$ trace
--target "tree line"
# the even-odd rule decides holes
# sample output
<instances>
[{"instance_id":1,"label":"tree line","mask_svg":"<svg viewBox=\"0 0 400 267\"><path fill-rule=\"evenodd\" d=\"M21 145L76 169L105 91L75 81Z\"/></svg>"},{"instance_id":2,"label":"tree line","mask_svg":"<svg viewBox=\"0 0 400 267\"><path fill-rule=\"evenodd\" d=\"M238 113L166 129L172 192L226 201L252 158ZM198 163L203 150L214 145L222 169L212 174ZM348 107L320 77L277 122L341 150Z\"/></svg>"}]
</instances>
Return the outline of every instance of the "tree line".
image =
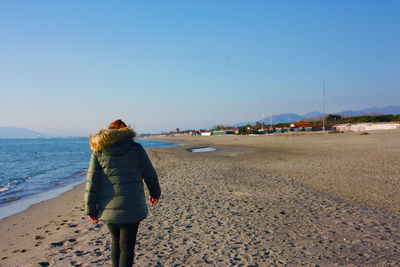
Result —
<instances>
[{"instance_id":1,"label":"tree line","mask_svg":"<svg viewBox=\"0 0 400 267\"><path fill-rule=\"evenodd\" d=\"M354 116L346 117L339 115L333 114L331 114L326 117L326 122L329 123L339 124L342 123L358 123L379 122L385 122L400 121L400 115L395 115L391 114L385 115L368 115Z\"/></svg>"},{"instance_id":2,"label":"tree line","mask_svg":"<svg viewBox=\"0 0 400 267\"><path fill-rule=\"evenodd\" d=\"M369 115L351 116L344 116L336 114L329 114L325 120L325 124L326 130L337 124L343 124L350 123L352 124L357 123L380 122L385 122L400 121L400 115L395 115L391 114L385 115L377 115L373 114ZM238 127L238 134L259 134L259 129L269 128L270 126L258 121L254 126L249 124L245 126ZM313 129L322 129L323 125L323 117L321 116L320 118L308 119L300 119L301 122L308 122ZM231 126L221 124L213 126L210 131L217 130L222 130L232 128ZM271 126L275 128L284 127L290 127L291 123L278 123ZM175 132L182 132L178 127ZM202 129L199 131L207 131Z\"/></svg>"}]
</instances>

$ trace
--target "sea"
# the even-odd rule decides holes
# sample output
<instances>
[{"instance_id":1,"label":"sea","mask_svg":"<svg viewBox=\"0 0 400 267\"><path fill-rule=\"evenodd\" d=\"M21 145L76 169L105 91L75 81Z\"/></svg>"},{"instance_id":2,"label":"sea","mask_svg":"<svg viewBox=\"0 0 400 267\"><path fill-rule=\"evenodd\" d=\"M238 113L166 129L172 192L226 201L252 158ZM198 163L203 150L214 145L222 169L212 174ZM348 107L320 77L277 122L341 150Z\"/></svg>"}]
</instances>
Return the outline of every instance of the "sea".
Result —
<instances>
[{"instance_id":1,"label":"sea","mask_svg":"<svg viewBox=\"0 0 400 267\"><path fill-rule=\"evenodd\" d=\"M58 196L65 192L70 190L75 186L85 181L88 166L91 154L88 138L50 138L48 139L0 139L0 221L9 216L20 212L27 209L32 205ZM144 148L161 147L173 146L177 144L168 143L161 141L136 139L135 141L141 143Z\"/></svg>"}]
</instances>

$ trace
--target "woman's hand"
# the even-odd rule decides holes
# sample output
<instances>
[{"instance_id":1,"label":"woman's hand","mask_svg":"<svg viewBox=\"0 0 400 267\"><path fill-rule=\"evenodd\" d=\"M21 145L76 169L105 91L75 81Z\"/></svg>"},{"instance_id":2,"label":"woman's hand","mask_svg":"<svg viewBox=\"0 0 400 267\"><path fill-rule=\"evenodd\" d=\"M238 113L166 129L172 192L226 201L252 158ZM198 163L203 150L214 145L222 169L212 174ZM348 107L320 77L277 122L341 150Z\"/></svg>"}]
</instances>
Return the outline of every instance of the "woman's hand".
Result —
<instances>
[{"instance_id":1,"label":"woman's hand","mask_svg":"<svg viewBox=\"0 0 400 267\"><path fill-rule=\"evenodd\" d=\"M154 206L156 206L158 202L158 199L154 198L150 196L149 195L149 200L151 205Z\"/></svg>"},{"instance_id":2,"label":"woman's hand","mask_svg":"<svg viewBox=\"0 0 400 267\"><path fill-rule=\"evenodd\" d=\"M98 222L98 216L96 215L88 215L89 219L95 224L99 223Z\"/></svg>"}]
</instances>

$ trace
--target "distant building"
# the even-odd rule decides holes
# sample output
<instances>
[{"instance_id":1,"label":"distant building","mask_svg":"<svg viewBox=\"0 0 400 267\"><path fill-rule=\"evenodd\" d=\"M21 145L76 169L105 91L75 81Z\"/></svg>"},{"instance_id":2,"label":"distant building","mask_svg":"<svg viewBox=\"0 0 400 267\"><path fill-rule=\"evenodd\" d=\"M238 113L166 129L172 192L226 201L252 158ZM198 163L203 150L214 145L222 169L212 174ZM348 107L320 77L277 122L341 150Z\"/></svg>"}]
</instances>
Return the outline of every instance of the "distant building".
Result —
<instances>
[{"instance_id":1,"label":"distant building","mask_svg":"<svg viewBox=\"0 0 400 267\"><path fill-rule=\"evenodd\" d=\"M358 123L354 124L342 124L334 125L332 128L337 131L347 131L360 132L378 130L384 130L399 129L400 127L400 123Z\"/></svg>"},{"instance_id":2,"label":"distant building","mask_svg":"<svg viewBox=\"0 0 400 267\"><path fill-rule=\"evenodd\" d=\"M214 130L212 131L212 135L225 135L234 134L238 134L238 128L230 128L228 129L224 129Z\"/></svg>"},{"instance_id":3,"label":"distant building","mask_svg":"<svg viewBox=\"0 0 400 267\"><path fill-rule=\"evenodd\" d=\"M212 135L226 135L227 134L226 130L214 130L213 132L212 130Z\"/></svg>"},{"instance_id":4,"label":"distant building","mask_svg":"<svg viewBox=\"0 0 400 267\"><path fill-rule=\"evenodd\" d=\"M189 133L190 131L190 135L196 136L200 136L201 134L201 132L196 130L190 130Z\"/></svg>"},{"instance_id":5,"label":"distant building","mask_svg":"<svg viewBox=\"0 0 400 267\"><path fill-rule=\"evenodd\" d=\"M237 127L233 128L227 129L226 128L227 134L238 134L239 132L239 128Z\"/></svg>"},{"instance_id":6,"label":"distant building","mask_svg":"<svg viewBox=\"0 0 400 267\"><path fill-rule=\"evenodd\" d=\"M202 131L201 134L201 136L211 136L211 131Z\"/></svg>"},{"instance_id":7,"label":"distant building","mask_svg":"<svg viewBox=\"0 0 400 267\"><path fill-rule=\"evenodd\" d=\"M247 125L246 128L247 131L252 131L250 130L257 131L258 131L259 127L255 126L253 126Z\"/></svg>"},{"instance_id":8,"label":"distant building","mask_svg":"<svg viewBox=\"0 0 400 267\"><path fill-rule=\"evenodd\" d=\"M194 135L193 132L195 131L191 130L184 130L186 131L175 132L171 132L170 135L173 136L187 136Z\"/></svg>"},{"instance_id":9,"label":"distant building","mask_svg":"<svg viewBox=\"0 0 400 267\"><path fill-rule=\"evenodd\" d=\"M308 122L292 122L290 126L292 128L300 128L307 127L311 127L311 124Z\"/></svg>"},{"instance_id":10,"label":"distant building","mask_svg":"<svg viewBox=\"0 0 400 267\"><path fill-rule=\"evenodd\" d=\"M312 131L312 127L310 123L308 122L292 122L290 125L291 132L292 131L296 132L305 131Z\"/></svg>"}]
</instances>

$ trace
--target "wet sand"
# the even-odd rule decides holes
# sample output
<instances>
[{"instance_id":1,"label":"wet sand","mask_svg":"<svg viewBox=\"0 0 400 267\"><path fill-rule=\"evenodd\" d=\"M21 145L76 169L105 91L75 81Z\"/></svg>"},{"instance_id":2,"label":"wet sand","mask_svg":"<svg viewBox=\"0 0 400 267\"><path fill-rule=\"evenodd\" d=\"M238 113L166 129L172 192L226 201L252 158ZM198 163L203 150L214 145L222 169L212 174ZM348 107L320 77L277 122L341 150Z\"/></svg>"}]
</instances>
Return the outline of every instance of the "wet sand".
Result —
<instances>
[{"instance_id":1,"label":"wet sand","mask_svg":"<svg viewBox=\"0 0 400 267\"><path fill-rule=\"evenodd\" d=\"M173 141L182 140L183 146L147 150L159 175L163 192L158 206L149 208L149 217L140 224L135 258L137 266L201 266L209 264L219 266L307 265L334 266L400 266L400 130L371 132L370 136L356 133L290 136L236 136L180 137L166 138ZM27 211L7 218L0 223L0 266L110 266L110 238L106 225L93 225L83 213L83 184L58 198L35 205ZM190 153L188 148L214 146L217 151L201 153Z\"/></svg>"}]
</instances>

